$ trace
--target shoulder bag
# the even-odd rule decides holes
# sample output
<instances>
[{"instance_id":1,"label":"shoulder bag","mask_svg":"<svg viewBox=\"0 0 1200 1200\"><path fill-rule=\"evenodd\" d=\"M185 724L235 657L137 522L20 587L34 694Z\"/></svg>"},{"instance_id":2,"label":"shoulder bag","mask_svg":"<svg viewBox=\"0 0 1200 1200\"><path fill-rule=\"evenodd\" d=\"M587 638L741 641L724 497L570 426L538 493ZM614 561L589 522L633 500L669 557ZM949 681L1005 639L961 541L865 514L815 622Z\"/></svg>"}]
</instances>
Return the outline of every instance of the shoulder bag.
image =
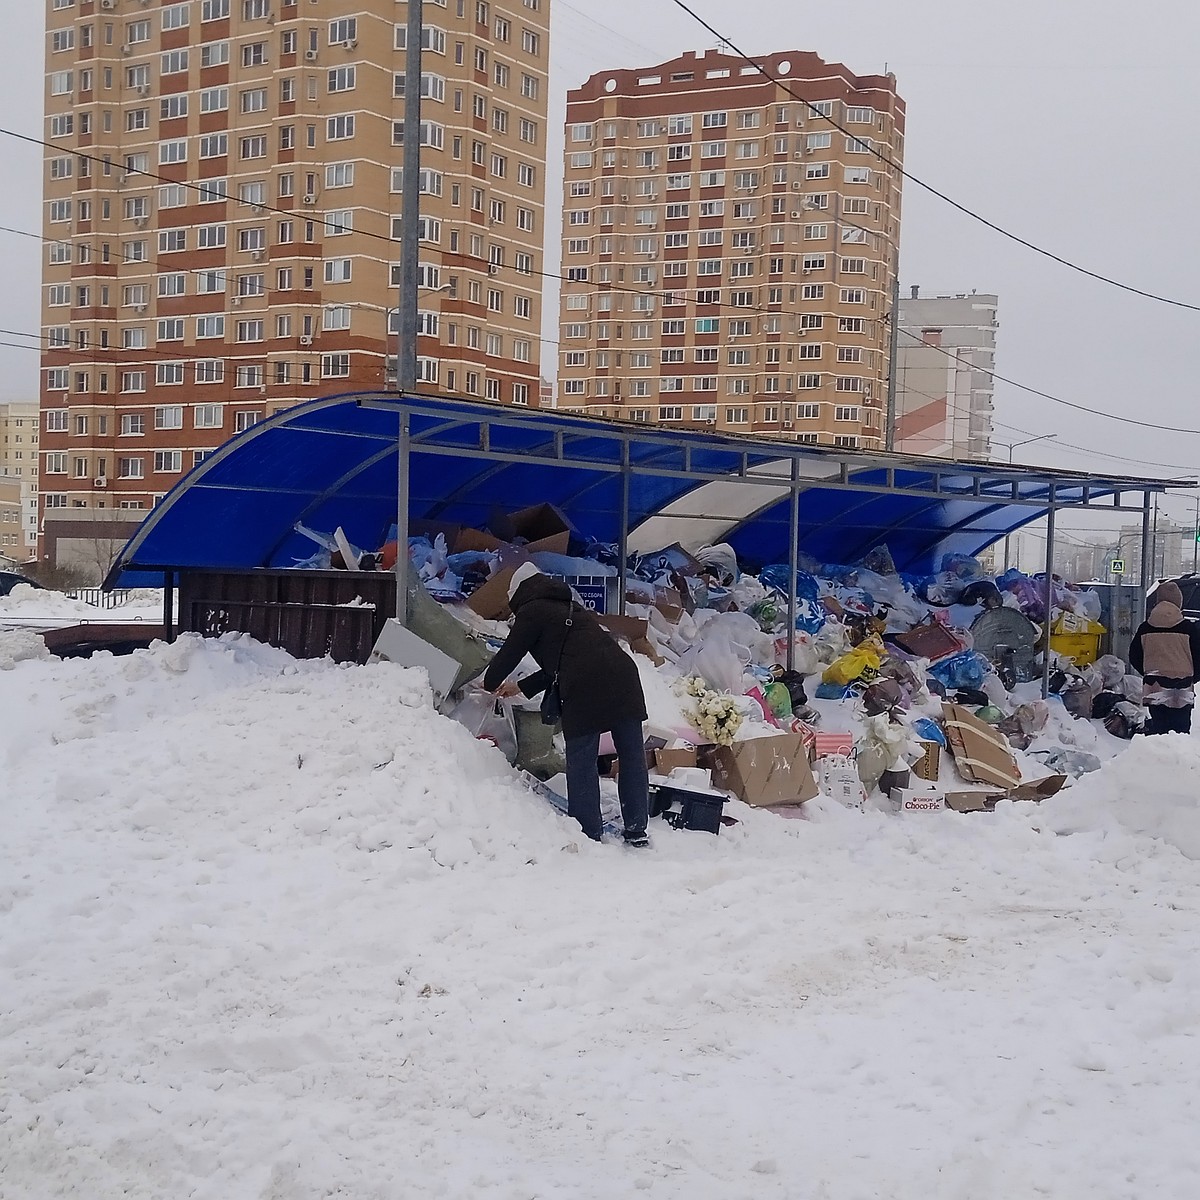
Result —
<instances>
[{"instance_id":1,"label":"shoulder bag","mask_svg":"<svg viewBox=\"0 0 1200 1200\"><path fill-rule=\"evenodd\" d=\"M562 714L562 701L560 685L560 674L565 644L573 623L573 600L569 607L565 625L564 635L552 680L545 689L540 708L541 722L546 725L551 726L559 724Z\"/></svg>"}]
</instances>

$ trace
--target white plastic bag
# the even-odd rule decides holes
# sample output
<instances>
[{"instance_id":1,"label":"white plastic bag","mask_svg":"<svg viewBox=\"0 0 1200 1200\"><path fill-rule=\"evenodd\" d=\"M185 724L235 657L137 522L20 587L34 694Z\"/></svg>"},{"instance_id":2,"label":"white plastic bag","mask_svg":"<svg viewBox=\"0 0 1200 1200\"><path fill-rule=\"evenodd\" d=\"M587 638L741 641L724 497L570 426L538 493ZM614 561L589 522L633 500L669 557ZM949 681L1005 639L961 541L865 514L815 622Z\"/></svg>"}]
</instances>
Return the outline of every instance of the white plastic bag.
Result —
<instances>
[{"instance_id":1,"label":"white plastic bag","mask_svg":"<svg viewBox=\"0 0 1200 1200\"><path fill-rule=\"evenodd\" d=\"M463 725L478 740L490 742L503 752L510 763L515 762L517 754L517 736L511 701L478 690L469 692L450 714L451 718Z\"/></svg>"}]
</instances>

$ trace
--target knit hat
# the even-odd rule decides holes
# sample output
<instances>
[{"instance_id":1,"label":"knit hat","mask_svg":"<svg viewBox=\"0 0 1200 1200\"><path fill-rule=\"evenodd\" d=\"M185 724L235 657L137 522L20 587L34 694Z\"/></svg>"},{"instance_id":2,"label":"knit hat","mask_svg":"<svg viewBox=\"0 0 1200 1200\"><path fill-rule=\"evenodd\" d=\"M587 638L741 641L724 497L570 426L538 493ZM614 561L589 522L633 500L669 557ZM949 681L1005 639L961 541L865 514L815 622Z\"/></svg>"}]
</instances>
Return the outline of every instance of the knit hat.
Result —
<instances>
[{"instance_id":1,"label":"knit hat","mask_svg":"<svg viewBox=\"0 0 1200 1200\"><path fill-rule=\"evenodd\" d=\"M1167 603L1182 609L1183 599L1181 590L1175 582L1167 581L1160 584L1157 590L1155 598L1156 604Z\"/></svg>"},{"instance_id":2,"label":"knit hat","mask_svg":"<svg viewBox=\"0 0 1200 1200\"><path fill-rule=\"evenodd\" d=\"M508 596L510 603L520 586L527 580L542 573L531 561L520 565L513 574L508 585Z\"/></svg>"}]
</instances>

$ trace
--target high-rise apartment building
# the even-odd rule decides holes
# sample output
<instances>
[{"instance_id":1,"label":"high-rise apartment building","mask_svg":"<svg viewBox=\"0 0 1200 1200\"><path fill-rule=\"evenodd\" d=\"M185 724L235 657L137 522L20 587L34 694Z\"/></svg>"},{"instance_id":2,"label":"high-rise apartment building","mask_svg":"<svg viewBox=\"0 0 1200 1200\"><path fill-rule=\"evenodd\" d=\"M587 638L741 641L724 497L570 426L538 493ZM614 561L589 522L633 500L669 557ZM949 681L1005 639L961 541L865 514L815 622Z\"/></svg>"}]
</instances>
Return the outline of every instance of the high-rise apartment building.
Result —
<instances>
[{"instance_id":1,"label":"high-rise apartment building","mask_svg":"<svg viewBox=\"0 0 1200 1200\"><path fill-rule=\"evenodd\" d=\"M906 452L952 458L990 458L991 444L998 297L993 294L965 294L922 297L915 286L908 297L899 300L899 324L895 448Z\"/></svg>"},{"instance_id":2,"label":"high-rise apartment building","mask_svg":"<svg viewBox=\"0 0 1200 1200\"><path fill-rule=\"evenodd\" d=\"M0 554L11 560L23 562L36 554L38 523L37 507L39 451L39 410L36 401L0 403Z\"/></svg>"},{"instance_id":3,"label":"high-rise apartment building","mask_svg":"<svg viewBox=\"0 0 1200 1200\"><path fill-rule=\"evenodd\" d=\"M407 2L395 0L47 0L45 234L42 486L44 509L146 509L220 442L277 410L323 394L392 386L396 350ZM550 0L426 0L423 71L420 387L425 392L537 405Z\"/></svg>"},{"instance_id":4,"label":"high-rise apartment building","mask_svg":"<svg viewBox=\"0 0 1200 1200\"><path fill-rule=\"evenodd\" d=\"M558 406L642 421L780 436L806 443L875 447L884 439L890 315L899 232L905 109L892 75L860 77L809 52L772 53L761 60L771 79L740 57L709 50L640 70L600 72L568 96Z\"/></svg>"}]
</instances>

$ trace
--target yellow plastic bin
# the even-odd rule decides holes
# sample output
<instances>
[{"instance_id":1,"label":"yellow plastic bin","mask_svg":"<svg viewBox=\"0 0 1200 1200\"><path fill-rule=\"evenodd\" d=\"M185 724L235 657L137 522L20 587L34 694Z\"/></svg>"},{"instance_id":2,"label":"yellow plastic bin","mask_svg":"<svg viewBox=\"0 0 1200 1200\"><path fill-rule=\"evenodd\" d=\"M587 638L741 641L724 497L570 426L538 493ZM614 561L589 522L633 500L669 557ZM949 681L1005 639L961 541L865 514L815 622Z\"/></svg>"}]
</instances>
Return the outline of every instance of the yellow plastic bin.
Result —
<instances>
[{"instance_id":1,"label":"yellow plastic bin","mask_svg":"<svg viewBox=\"0 0 1200 1200\"><path fill-rule=\"evenodd\" d=\"M1101 624L1079 615L1062 612L1051 627L1050 647L1055 653L1072 659L1078 667L1094 663L1100 655L1100 642L1107 629Z\"/></svg>"}]
</instances>

